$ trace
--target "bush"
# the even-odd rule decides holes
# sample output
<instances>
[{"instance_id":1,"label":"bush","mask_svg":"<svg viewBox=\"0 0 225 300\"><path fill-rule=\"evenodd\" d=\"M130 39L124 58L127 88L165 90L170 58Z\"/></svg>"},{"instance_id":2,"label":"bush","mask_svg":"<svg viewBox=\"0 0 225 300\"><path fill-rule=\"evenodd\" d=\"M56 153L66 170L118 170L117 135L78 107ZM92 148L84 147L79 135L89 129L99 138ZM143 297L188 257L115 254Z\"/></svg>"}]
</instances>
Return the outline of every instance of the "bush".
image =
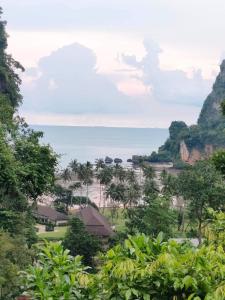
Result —
<instances>
[{"instance_id":1,"label":"bush","mask_svg":"<svg viewBox=\"0 0 225 300\"><path fill-rule=\"evenodd\" d=\"M93 258L96 254L101 248L100 246L100 242L96 237L92 235L87 232L84 225L81 220L77 218L72 218L69 223L69 227L64 240L63 244L65 248L70 250L70 252L73 256L80 255L82 256L83 261L85 265L92 266L94 265L93 260Z\"/></svg>"},{"instance_id":2,"label":"bush","mask_svg":"<svg viewBox=\"0 0 225 300\"><path fill-rule=\"evenodd\" d=\"M22 274L24 294L30 295L34 299L57 299L98 300L102 299L107 300L117 299L134 300L160 300L180 300L184 299L189 300L219 300L225 299L225 286L224 282L225 272L225 253L223 247L217 246L213 243L196 248L188 243L180 244L173 240L166 242L163 241L163 235L161 234L155 239L151 239L143 234L127 238L123 244L114 247L101 257L102 264L97 274L93 274L87 273L87 269L82 266L80 256L74 258L69 255L68 251L63 249L61 243L50 243L41 248L38 258L34 266L29 267L27 271Z\"/></svg>"}]
</instances>

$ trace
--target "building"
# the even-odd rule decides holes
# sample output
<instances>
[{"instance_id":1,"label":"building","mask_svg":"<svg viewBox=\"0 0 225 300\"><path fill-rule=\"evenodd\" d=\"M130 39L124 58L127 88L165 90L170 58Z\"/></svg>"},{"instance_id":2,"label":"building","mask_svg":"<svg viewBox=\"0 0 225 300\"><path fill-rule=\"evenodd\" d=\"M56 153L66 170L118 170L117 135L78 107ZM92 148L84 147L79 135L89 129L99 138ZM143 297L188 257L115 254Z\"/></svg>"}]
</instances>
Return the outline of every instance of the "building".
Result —
<instances>
[{"instance_id":1,"label":"building","mask_svg":"<svg viewBox=\"0 0 225 300\"><path fill-rule=\"evenodd\" d=\"M56 226L62 224L67 224L69 219L67 215L63 213L58 212L54 209L48 206L45 206L37 205L37 209L33 211L33 214L36 220L41 223L44 224L52 223L53 224Z\"/></svg>"},{"instance_id":2,"label":"building","mask_svg":"<svg viewBox=\"0 0 225 300\"><path fill-rule=\"evenodd\" d=\"M82 208L77 212L77 217L83 222L85 226L87 231L91 234L95 235L101 238L106 238L110 237L114 235L114 233L107 219L97 210L91 206L86 206L88 207Z\"/></svg>"}]
</instances>

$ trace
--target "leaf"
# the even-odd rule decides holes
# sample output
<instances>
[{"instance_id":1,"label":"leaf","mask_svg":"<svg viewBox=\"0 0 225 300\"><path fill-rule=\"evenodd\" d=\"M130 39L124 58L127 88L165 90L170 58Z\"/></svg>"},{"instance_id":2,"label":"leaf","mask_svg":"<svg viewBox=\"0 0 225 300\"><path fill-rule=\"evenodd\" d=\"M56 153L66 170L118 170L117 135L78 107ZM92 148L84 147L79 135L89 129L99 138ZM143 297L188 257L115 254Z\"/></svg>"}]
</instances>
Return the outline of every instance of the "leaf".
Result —
<instances>
[{"instance_id":1,"label":"leaf","mask_svg":"<svg viewBox=\"0 0 225 300\"><path fill-rule=\"evenodd\" d=\"M132 293L131 289L128 289L125 294L125 299L128 300L131 298Z\"/></svg>"}]
</instances>

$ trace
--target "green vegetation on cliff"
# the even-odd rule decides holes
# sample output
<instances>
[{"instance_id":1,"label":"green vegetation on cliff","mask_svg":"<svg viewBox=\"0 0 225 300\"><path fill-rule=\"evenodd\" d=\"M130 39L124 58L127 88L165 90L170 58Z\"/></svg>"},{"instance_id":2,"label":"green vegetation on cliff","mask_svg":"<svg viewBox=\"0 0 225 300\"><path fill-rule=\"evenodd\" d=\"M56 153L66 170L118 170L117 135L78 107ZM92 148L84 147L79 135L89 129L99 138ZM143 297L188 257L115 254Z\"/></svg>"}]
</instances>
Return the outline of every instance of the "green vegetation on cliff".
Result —
<instances>
[{"instance_id":1,"label":"green vegetation on cliff","mask_svg":"<svg viewBox=\"0 0 225 300\"><path fill-rule=\"evenodd\" d=\"M225 118L222 113L223 108L222 105L225 98L225 59L220 66L220 71L213 86L212 91L206 99L202 108L197 125L193 125L189 127L182 121L173 121L169 129L170 136L163 146L159 147L158 153L153 152L149 159L151 162L164 161L176 161L181 159L180 150L180 146L183 141L189 153L194 149L199 151L203 156L208 154L206 149L208 145L212 149L225 148Z\"/></svg>"}]
</instances>

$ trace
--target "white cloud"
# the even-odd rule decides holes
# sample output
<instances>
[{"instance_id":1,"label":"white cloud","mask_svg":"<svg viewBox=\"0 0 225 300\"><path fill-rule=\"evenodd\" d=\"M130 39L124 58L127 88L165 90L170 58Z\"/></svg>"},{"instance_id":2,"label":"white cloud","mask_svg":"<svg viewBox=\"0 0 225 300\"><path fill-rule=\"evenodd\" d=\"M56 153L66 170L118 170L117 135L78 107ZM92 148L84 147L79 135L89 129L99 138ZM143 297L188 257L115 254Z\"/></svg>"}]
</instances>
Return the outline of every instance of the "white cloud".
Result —
<instances>
[{"instance_id":1,"label":"white cloud","mask_svg":"<svg viewBox=\"0 0 225 300\"><path fill-rule=\"evenodd\" d=\"M126 73L125 77L118 75L118 78L113 78L115 83L118 79L117 85L105 74L99 74L96 68L96 55L92 50L77 43L63 47L40 59L38 66L27 71L29 81L24 81L23 89L24 99L22 111L30 123L37 124L85 125L106 126L166 127L175 119L181 119L190 124L196 121L200 109L200 105L209 91L211 82L204 79L199 71L195 72L193 77L189 78L185 72L180 70L164 70L160 68L159 59L160 48L154 43L145 41L146 54L143 58L138 60L135 55L123 55L122 59L130 68L126 70L121 70L121 74Z\"/></svg>"},{"instance_id":2,"label":"white cloud","mask_svg":"<svg viewBox=\"0 0 225 300\"><path fill-rule=\"evenodd\" d=\"M160 67L160 63L159 56L162 51L158 45L150 40L145 40L144 43L147 54L143 59L137 60L136 55L122 55L122 59L126 64L135 68L138 70L142 71L143 75L138 78L142 81L144 85L150 87L151 95L156 101L173 104L173 103L180 104L184 104L196 106L201 106L205 98L209 92L211 88L212 84L212 80L204 79L202 75L201 70L194 70L191 79L184 71L176 69L172 70L165 70Z\"/></svg>"},{"instance_id":3,"label":"white cloud","mask_svg":"<svg viewBox=\"0 0 225 300\"><path fill-rule=\"evenodd\" d=\"M79 44L76 43L71 45L63 47L53 52L39 61L37 68L27 73L39 74L39 77L34 77L32 84L25 82L23 86L24 103L22 109L26 111L32 111L46 113L82 114L95 113L129 113L136 110L137 100L132 97L128 97L124 93L120 92L107 76L97 73L96 66L96 57L93 51ZM141 108L141 98L139 102Z\"/></svg>"}]
</instances>

